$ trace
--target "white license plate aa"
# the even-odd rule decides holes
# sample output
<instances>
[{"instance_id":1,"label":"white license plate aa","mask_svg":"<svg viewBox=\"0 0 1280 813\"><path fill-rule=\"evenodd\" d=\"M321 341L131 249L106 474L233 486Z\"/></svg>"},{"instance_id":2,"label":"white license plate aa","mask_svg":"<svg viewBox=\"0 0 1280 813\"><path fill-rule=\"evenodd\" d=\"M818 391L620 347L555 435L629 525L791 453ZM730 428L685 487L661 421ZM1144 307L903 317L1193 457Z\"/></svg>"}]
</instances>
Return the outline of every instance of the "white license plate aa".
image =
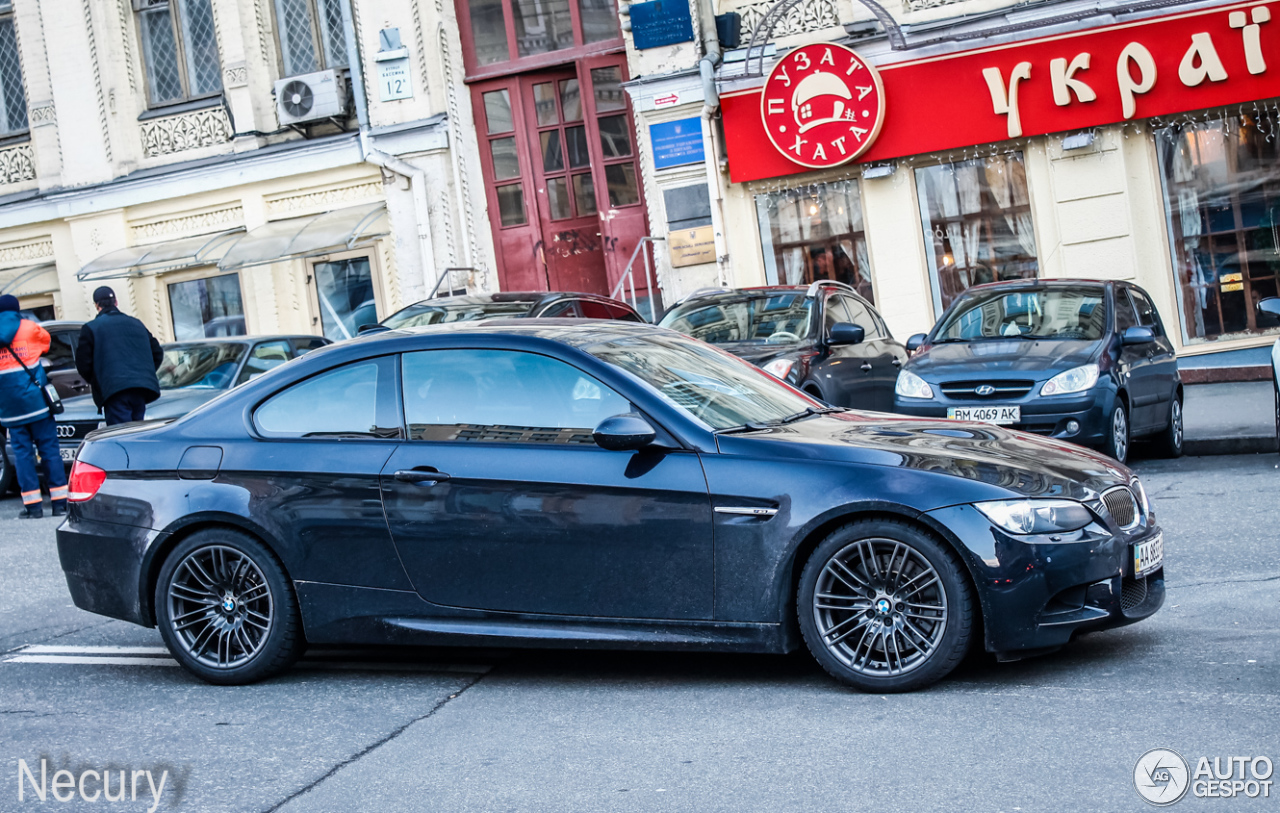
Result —
<instances>
[{"instance_id":1,"label":"white license plate aa","mask_svg":"<svg viewBox=\"0 0 1280 813\"><path fill-rule=\"evenodd\" d=\"M74 462L77 449L60 448L60 454L61 460L65 462Z\"/></svg>"},{"instance_id":2,"label":"white license plate aa","mask_svg":"<svg viewBox=\"0 0 1280 813\"><path fill-rule=\"evenodd\" d=\"M1134 568L1135 578L1140 578L1155 570L1159 569L1162 565L1163 553L1163 539L1162 534L1158 534L1154 538L1133 546Z\"/></svg>"},{"instance_id":3,"label":"white license plate aa","mask_svg":"<svg viewBox=\"0 0 1280 813\"><path fill-rule=\"evenodd\" d=\"M948 419L984 422L998 424L1013 424L1020 421L1020 406L976 406L974 407L948 407Z\"/></svg>"}]
</instances>

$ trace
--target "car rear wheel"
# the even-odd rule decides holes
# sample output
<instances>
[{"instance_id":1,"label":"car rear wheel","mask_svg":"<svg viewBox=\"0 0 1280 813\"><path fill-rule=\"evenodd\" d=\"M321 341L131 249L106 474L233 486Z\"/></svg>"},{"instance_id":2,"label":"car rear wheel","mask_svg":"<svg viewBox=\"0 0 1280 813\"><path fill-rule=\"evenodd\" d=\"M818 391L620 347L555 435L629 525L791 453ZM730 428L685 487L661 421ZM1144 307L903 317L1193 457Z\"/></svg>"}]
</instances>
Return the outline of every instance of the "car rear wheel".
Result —
<instances>
[{"instance_id":1,"label":"car rear wheel","mask_svg":"<svg viewBox=\"0 0 1280 813\"><path fill-rule=\"evenodd\" d=\"M160 572L155 595L156 621L167 647L183 667L207 682L225 685L240 685L255 682L285 670L295 662L305 645L296 598L282 567L272 553L259 541L237 531L222 528L199 531L180 543L168 556Z\"/></svg>"},{"instance_id":2,"label":"car rear wheel","mask_svg":"<svg viewBox=\"0 0 1280 813\"><path fill-rule=\"evenodd\" d=\"M974 624L974 596L956 553L922 531L904 523L890 520L862 520L840 527L819 544L802 571L797 599L800 628L809 650L826 671L842 683L866 692L903 692L925 687L948 675L961 661L968 650Z\"/></svg>"},{"instance_id":3,"label":"car rear wheel","mask_svg":"<svg viewBox=\"0 0 1280 813\"><path fill-rule=\"evenodd\" d=\"M1181 397L1176 395L1171 399L1168 424L1156 439L1159 450L1164 457L1177 458L1183 454L1184 431L1182 402Z\"/></svg>"},{"instance_id":4,"label":"car rear wheel","mask_svg":"<svg viewBox=\"0 0 1280 813\"><path fill-rule=\"evenodd\" d=\"M1107 438L1103 451L1121 463L1126 463L1131 443L1130 428L1127 410L1123 402L1117 402L1112 412L1108 423Z\"/></svg>"}]
</instances>

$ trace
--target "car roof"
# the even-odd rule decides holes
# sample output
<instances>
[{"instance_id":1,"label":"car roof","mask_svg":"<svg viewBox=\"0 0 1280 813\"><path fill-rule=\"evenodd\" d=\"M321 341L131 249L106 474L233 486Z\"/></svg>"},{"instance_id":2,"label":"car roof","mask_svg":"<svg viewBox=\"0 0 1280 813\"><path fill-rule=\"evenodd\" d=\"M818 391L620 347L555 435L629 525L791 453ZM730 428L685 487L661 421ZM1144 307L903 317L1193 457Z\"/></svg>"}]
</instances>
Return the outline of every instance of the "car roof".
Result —
<instances>
[{"instance_id":1,"label":"car roof","mask_svg":"<svg viewBox=\"0 0 1280 813\"><path fill-rule=\"evenodd\" d=\"M684 335L674 331L649 324L617 320L586 320L575 318L500 318L480 321L455 322L395 329L366 334L341 344L347 346L363 343L392 341L413 336L438 335L488 335L541 338L576 347L604 340L651 335Z\"/></svg>"},{"instance_id":2,"label":"car roof","mask_svg":"<svg viewBox=\"0 0 1280 813\"><path fill-rule=\"evenodd\" d=\"M266 341L292 340L296 339L332 341L325 337L302 334L268 334L260 335L214 337L167 342L161 345L165 348L201 344L248 344Z\"/></svg>"},{"instance_id":3,"label":"car roof","mask_svg":"<svg viewBox=\"0 0 1280 813\"><path fill-rule=\"evenodd\" d=\"M68 328L82 328L85 322L77 320L47 320L38 323L46 330Z\"/></svg>"},{"instance_id":4,"label":"car roof","mask_svg":"<svg viewBox=\"0 0 1280 813\"><path fill-rule=\"evenodd\" d=\"M437 306L441 307L479 305L494 303L528 303L532 305L545 301L550 301L562 298L577 298L597 300L626 305L606 296L591 293L564 291L515 291L513 292L499 292L430 298L413 303L405 308L424 306Z\"/></svg>"},{"instance_id":5,"label":"car roof","mask_svg":"<svg viewBox=\"0 0 1280 813\"><path fill-rule=\"evenodd\" d=\"M1118 284L1129 284L1122 281L1078 278L1035 278L1031 279L1006 280L970 286L964 293L994 289L1041 288L1102 287Z\"/></svg>"}]
</instances>

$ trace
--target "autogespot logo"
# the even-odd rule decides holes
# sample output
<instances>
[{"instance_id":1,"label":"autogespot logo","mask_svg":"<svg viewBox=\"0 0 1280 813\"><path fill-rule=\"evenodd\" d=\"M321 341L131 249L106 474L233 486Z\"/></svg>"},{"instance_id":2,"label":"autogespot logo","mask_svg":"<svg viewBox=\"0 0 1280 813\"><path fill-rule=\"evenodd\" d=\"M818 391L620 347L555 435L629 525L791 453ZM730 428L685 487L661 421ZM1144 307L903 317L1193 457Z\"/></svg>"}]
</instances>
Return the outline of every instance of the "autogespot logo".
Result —
<instances>
[{"instance_id":1,"label":"autogespot logo","mask_svg":"<svg viewBox=\"0 0 1280 813\"><path fill-rule=\"evenodd\" d=\"M1189 782L1189 765L1178 753L1169 749L1158 748L1148 751L1140 757L1134 769L1133 779L1135 788L1145 801L1157 806L1171 805L1181 800L1188 790Z\"/></svg>"}]
</instances>

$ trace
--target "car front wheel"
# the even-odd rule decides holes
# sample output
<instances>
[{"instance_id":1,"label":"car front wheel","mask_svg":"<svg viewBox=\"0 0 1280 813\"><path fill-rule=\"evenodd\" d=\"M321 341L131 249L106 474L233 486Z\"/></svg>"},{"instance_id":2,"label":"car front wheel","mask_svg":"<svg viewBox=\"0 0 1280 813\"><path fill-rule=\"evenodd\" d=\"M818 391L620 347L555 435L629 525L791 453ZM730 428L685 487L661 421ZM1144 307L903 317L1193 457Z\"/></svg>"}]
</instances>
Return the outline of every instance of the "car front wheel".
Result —
<instances>
[{"instance_id":1,"label":"car front wheel","mask_svg":"<svg viewBox=\"0 0 1280 813\"><path fill-rule=\"evenodd\" d=\"M943 544L911 525L891 520L862 520L840 527L819 544L802 571L797 599L800 628L809 650L826 671L846 685L866 692L903 692L925 687L948 675L965 657L973 630L974 596L957 555Z\"/></svg>"},{"instance_id":2,"label":"car front wheel","mask_svg":"<svg viewBox=\"0 0 1280 813\"><path fill-rule=\"evenodd\" d=\"M1107 438L1103 451L1122 464L1126 463L1131 441L1130 428L1127 410L1123 402L1118 401L1114 407L1107 425Z\"/></svg>"},{"instance_id":3,"label":"car front wheel","mask_svg":"<svg viewBox=\"0 0 1280 813\"><path fill-rule=\"evenodd\" d=\"M305 645L296 598L280 563L260 541L232 529L201 530L179 544L164 561L155 591L156 622L167 647L183 667L207 682L225 685L240 685L254 682L284 671L297 659Z\"/></svg>"}]
</instances>

